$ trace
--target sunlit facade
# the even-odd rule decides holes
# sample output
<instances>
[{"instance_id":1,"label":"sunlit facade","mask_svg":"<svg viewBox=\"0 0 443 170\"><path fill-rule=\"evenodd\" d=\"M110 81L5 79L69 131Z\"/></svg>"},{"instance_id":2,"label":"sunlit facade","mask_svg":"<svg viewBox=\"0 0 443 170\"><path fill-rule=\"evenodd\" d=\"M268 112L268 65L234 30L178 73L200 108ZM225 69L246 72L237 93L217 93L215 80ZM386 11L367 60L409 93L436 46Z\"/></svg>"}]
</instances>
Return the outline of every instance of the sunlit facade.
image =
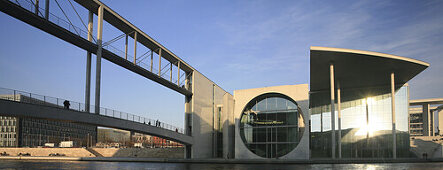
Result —
<instances>
[{"instance_id":1,"label":"sunlit facade","mask_svg":"<svg viewBox=\"0 0 443 170\"><path fill-rule=\"evenodd\" d=\"M393 145L392 126L391 97L389 93L374 95L363 95L353 100L341 102L341 138L338 133L339 130L338 123L335 124L336 141L336 145L340 144L337 140L341 140L341 154L343 158L393 158ZM332 158L331 145L331 111L330 104L311 108L311 125L310 130L311 140L310 145L312 158ZM397 157L410 157L409 147L408 118L408 112L409 90L408 86L404 86L395 92L395 100L396 144ZM384 89L372 89L377 93L383 93ZM338 112L336 109L335 114L335 123L338 122ZM340 151L337 149L335 155L337 158ZM342 91L343 95L348 91ZM355 94L354 90L352 93Z\"/></svg>"}]
</instances>

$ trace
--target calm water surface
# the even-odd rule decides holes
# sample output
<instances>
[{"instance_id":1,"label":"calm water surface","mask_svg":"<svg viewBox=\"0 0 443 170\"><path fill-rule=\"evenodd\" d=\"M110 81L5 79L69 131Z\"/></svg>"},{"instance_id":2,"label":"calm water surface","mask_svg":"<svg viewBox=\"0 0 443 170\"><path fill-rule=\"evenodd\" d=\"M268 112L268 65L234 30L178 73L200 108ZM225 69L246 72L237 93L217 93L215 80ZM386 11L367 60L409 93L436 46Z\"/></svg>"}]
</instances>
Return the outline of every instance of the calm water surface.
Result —
<instances>
[{"instance_id":1,"label":"calm water surface","mask_svg":"<svg viewBox=\"0 0 443 170\"><path fill-rule=\"evenodd\" d=\"M208 169L223 170L244 170L242 169L251 170L268 169L272 170L295 169L309 169L316 170L339 169L364 169L368 170L391 169L422 170L443 170L443 162L437 163L392 163L370 164L291 164L287 165L279 164L260 164L256 165L250 164L201 164L179 163L149 163L127 162L101 162L79 161L28 161L6 160L0 160L0 169L75 169L103 169L107 170L118 169L130 169L173 170L189 169L204 170Z\"/></svg>"}]
</instances>

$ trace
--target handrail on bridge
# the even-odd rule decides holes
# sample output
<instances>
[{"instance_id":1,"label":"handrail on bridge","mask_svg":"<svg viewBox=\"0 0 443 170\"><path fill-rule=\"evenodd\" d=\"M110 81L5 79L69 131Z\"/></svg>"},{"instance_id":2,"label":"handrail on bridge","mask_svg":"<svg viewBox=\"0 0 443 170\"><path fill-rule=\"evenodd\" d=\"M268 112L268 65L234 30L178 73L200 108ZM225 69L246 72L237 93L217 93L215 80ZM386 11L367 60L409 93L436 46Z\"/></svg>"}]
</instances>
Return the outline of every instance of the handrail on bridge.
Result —
<instances>
[{"instance_id":1,"label":"handrail on bridge","mask_svg":"<svg viewBox=\"0 0 443 170\"><path fill-rule=\"evenodd\" d=\"M35 94L27 92L12 89L2 88L0 86L0 100L6 100L24 103L40 105L50 107L64 108L66 109L93 114L96 113L90 112L95 108L92 104L88 112L85 108L85 104L77 102L64 99L47 96ZM124 112L118 111L111 109L100 107L100 110L99 114L103 116L111 117L135 122L158 127L184 134L183 128L180 128L160 121L147 118ZM69 101L69 106L67 109L64 103L65 101Z\"/></svg>"}]
</instances>

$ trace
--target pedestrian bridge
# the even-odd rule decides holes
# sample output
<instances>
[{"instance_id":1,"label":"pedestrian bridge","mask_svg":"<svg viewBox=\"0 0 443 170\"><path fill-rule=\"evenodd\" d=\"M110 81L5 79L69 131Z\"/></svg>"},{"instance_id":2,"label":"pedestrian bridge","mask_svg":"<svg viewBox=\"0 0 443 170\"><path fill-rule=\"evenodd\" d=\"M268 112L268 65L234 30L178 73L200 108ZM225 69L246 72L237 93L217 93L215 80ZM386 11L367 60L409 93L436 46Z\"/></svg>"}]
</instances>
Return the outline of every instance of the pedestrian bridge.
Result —
<instances>
[{"instance_id":1,"label":"pedestrian bridge","mask_svg":"<svg viewBox=\"0 0 443 170\"><path fill-rule=\"evenodd\" d=\"M68 100L29 93L10 89L0 88L0 116L28 117L33 118L72 122L119 129L156 136L169 140L178 142L187 145L193 145L193 139L191 136L185 135L183 129L162 122L156 124L157 120L154 120L127 113L104 108L100 108L100 113L96 114L85 110L84 104L76 102L69 101L70 105L69 109L64 107L63 103Z\"/></svg>"}]
</instances>

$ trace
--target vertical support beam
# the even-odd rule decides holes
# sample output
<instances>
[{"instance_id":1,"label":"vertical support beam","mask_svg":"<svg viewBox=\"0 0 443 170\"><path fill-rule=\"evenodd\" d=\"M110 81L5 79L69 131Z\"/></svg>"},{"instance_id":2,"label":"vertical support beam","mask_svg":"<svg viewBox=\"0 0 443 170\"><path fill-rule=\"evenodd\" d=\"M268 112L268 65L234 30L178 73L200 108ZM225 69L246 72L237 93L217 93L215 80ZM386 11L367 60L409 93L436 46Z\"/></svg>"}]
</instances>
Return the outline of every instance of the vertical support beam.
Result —
<instances>
[{"instance_id":1,"label":"vertical support beam","mask_svg":"<svg viewBox=\"0 0 443 170\"><path fill-rule=\"evenodd\" d=\"M430 136L435 136L435 126L434 115L434 111L430 110L430 117L429 115L430 119L430 123L431 121L430 126L430 134L431 132Z\"/></svg>"},{"instance_id":2,"label":"vertical support beam","mask_svg":"<svg viewBox=\"0 0 443 170\"><path fill-rule=\"evenodd\" d=\"M97 45L98 47L96 55L97 56L96 67L96 78L95 97L95 113L98 114L99 114L100 110L100 90L101 72L101 68L102 48L102 42L103 22L103 14L104 10L103 6L99 6L97 15L98 15L97 35Z\"/></svg>"},{"instance_id":3,"label":"vertical support beam","mask_svg":"<svg viewBox=\"0 0 443 170\"><path fill-rule=\"evenodd\" d=\"M39 9L39 0L35 0L35 14L38 15Z\"/></svg>"},{"instance_id":4,"label":"vertical support beam","mask_svg":"<svg viewBox=\"0 0 443 170\"><path fill-rule=\"evenodd\" d=\"M134 32L134 58L133 61L135 65L136 63L137 49L137 32Z\"/></svg>"},{"instance_id":5,"label":"vertical support beam","mask_svg":"<svg viewBox=\"0 0 443 170\"><path fill-rule=\"evenodd\" d=\"M422 111L423 127L423 136L430 136L430 106L429 104L423 104L422 107L423 111Z\"/></svg>"},{"instance_id":6,"label":"vertical support beam","mask_svg":"<svg viewBox=\"0 0 443 170\"><path fill-rule=\"evenodd\" d=\"M150 70L152 74L153 71L153 50L151 50L151 59Z\"/></svg>"},{"instance_id":7,"label":"vertical support beam","mask_svg":"<svg viewBox=\"0 0 443 170\"><path fill-rule=\"evenodd\" d=\"M170 80L172 83L172 61L170 64Z\"/></svg>"},{"instance_id":8,"label":"vertical support beam","mask_svg":"<svg viewBox=\"0 0 443 170\"><path fill-rule=\"evenodd\" d=\"M48 20L49 20L49 0L45 0L45 19Z\"/></svg>"},{"instance_id":9,"label":"vertical support beam","mask_svg":"<svg viewBox=\"0 0 443 170\"><path fill-rule=\"evenodd\" d=\"M391 99L392 117L392 126L393 144L393 158L396 159L396 129L395 112L395 76L393 72L392 71L390 78L391 76Z\"/></svg>"},{"instance_id":10,"label":"vertical support beam","mask_svg":"<svg viewBox=\"0 0 443 170\"><path fill-rule=\"evenodd\" d=\"M91 74L91 52L88 51L87 53L86 72L86 79L85 98L85 110L86 112L90 112L90 92L91 86L90 88ZM91 11L89 11L88 24L88 35L87 37L88 41L92 42L93 24L93 12ZM50 0L46 0L48 1Z\"/></svg>"},{"instance_id":11,"label":"vertical support beam","mask_svg":"<svg viewBox=\"0 0 443 170\"><path fill-rule=\"evenodd\" d=\"M163 49L159 48L159 62L158 75L160 78L161 74L161 56L162 50Z\"/></svg>"},{"instance_id":12,"label":"vertical support beam","mask_svg":"<svg viewBox=\"0 0 443 170\"><path fill-rule=\"evenodd\" d=\"M338 119L338 158L340 159L342 158L341 147L341 137L342 139L341 130L341 90L340 85L338 82L337 95L337 103Z\"/></svg>"},{"instance_id":13,"label":"vertical support beam","mask_svg":"<svg viewBox=\"0 0 443 170\"><path fill-rule=\"evenodd\" d=\"M335 138L335 91L334 84L335 86L334 77L334 66L331 62L330 67L330 80L331 104L331 148L332 158L335 159L335 147L336 143Z\"/></svg>"},{"instance_id":14,"label":"vertical support beam","mask_svg":"<svg viewBox=\"0 0 443 170\"><path fill-rule=\"evenodd\" d=\"M125 60L127 60L128 52L128 34L126 34L125 37Z\"/></svg>"},{"instance_id":15,"label":"vertical support beam","mask_svg":"<svg viewBox=\"0 0 443 170\"><path fill-rule=\"evenodd\" d=\"M177 86L180 86L180 61L178 61L177 67L178 65L177 74Z\"/></svg>"}]
</instances>

